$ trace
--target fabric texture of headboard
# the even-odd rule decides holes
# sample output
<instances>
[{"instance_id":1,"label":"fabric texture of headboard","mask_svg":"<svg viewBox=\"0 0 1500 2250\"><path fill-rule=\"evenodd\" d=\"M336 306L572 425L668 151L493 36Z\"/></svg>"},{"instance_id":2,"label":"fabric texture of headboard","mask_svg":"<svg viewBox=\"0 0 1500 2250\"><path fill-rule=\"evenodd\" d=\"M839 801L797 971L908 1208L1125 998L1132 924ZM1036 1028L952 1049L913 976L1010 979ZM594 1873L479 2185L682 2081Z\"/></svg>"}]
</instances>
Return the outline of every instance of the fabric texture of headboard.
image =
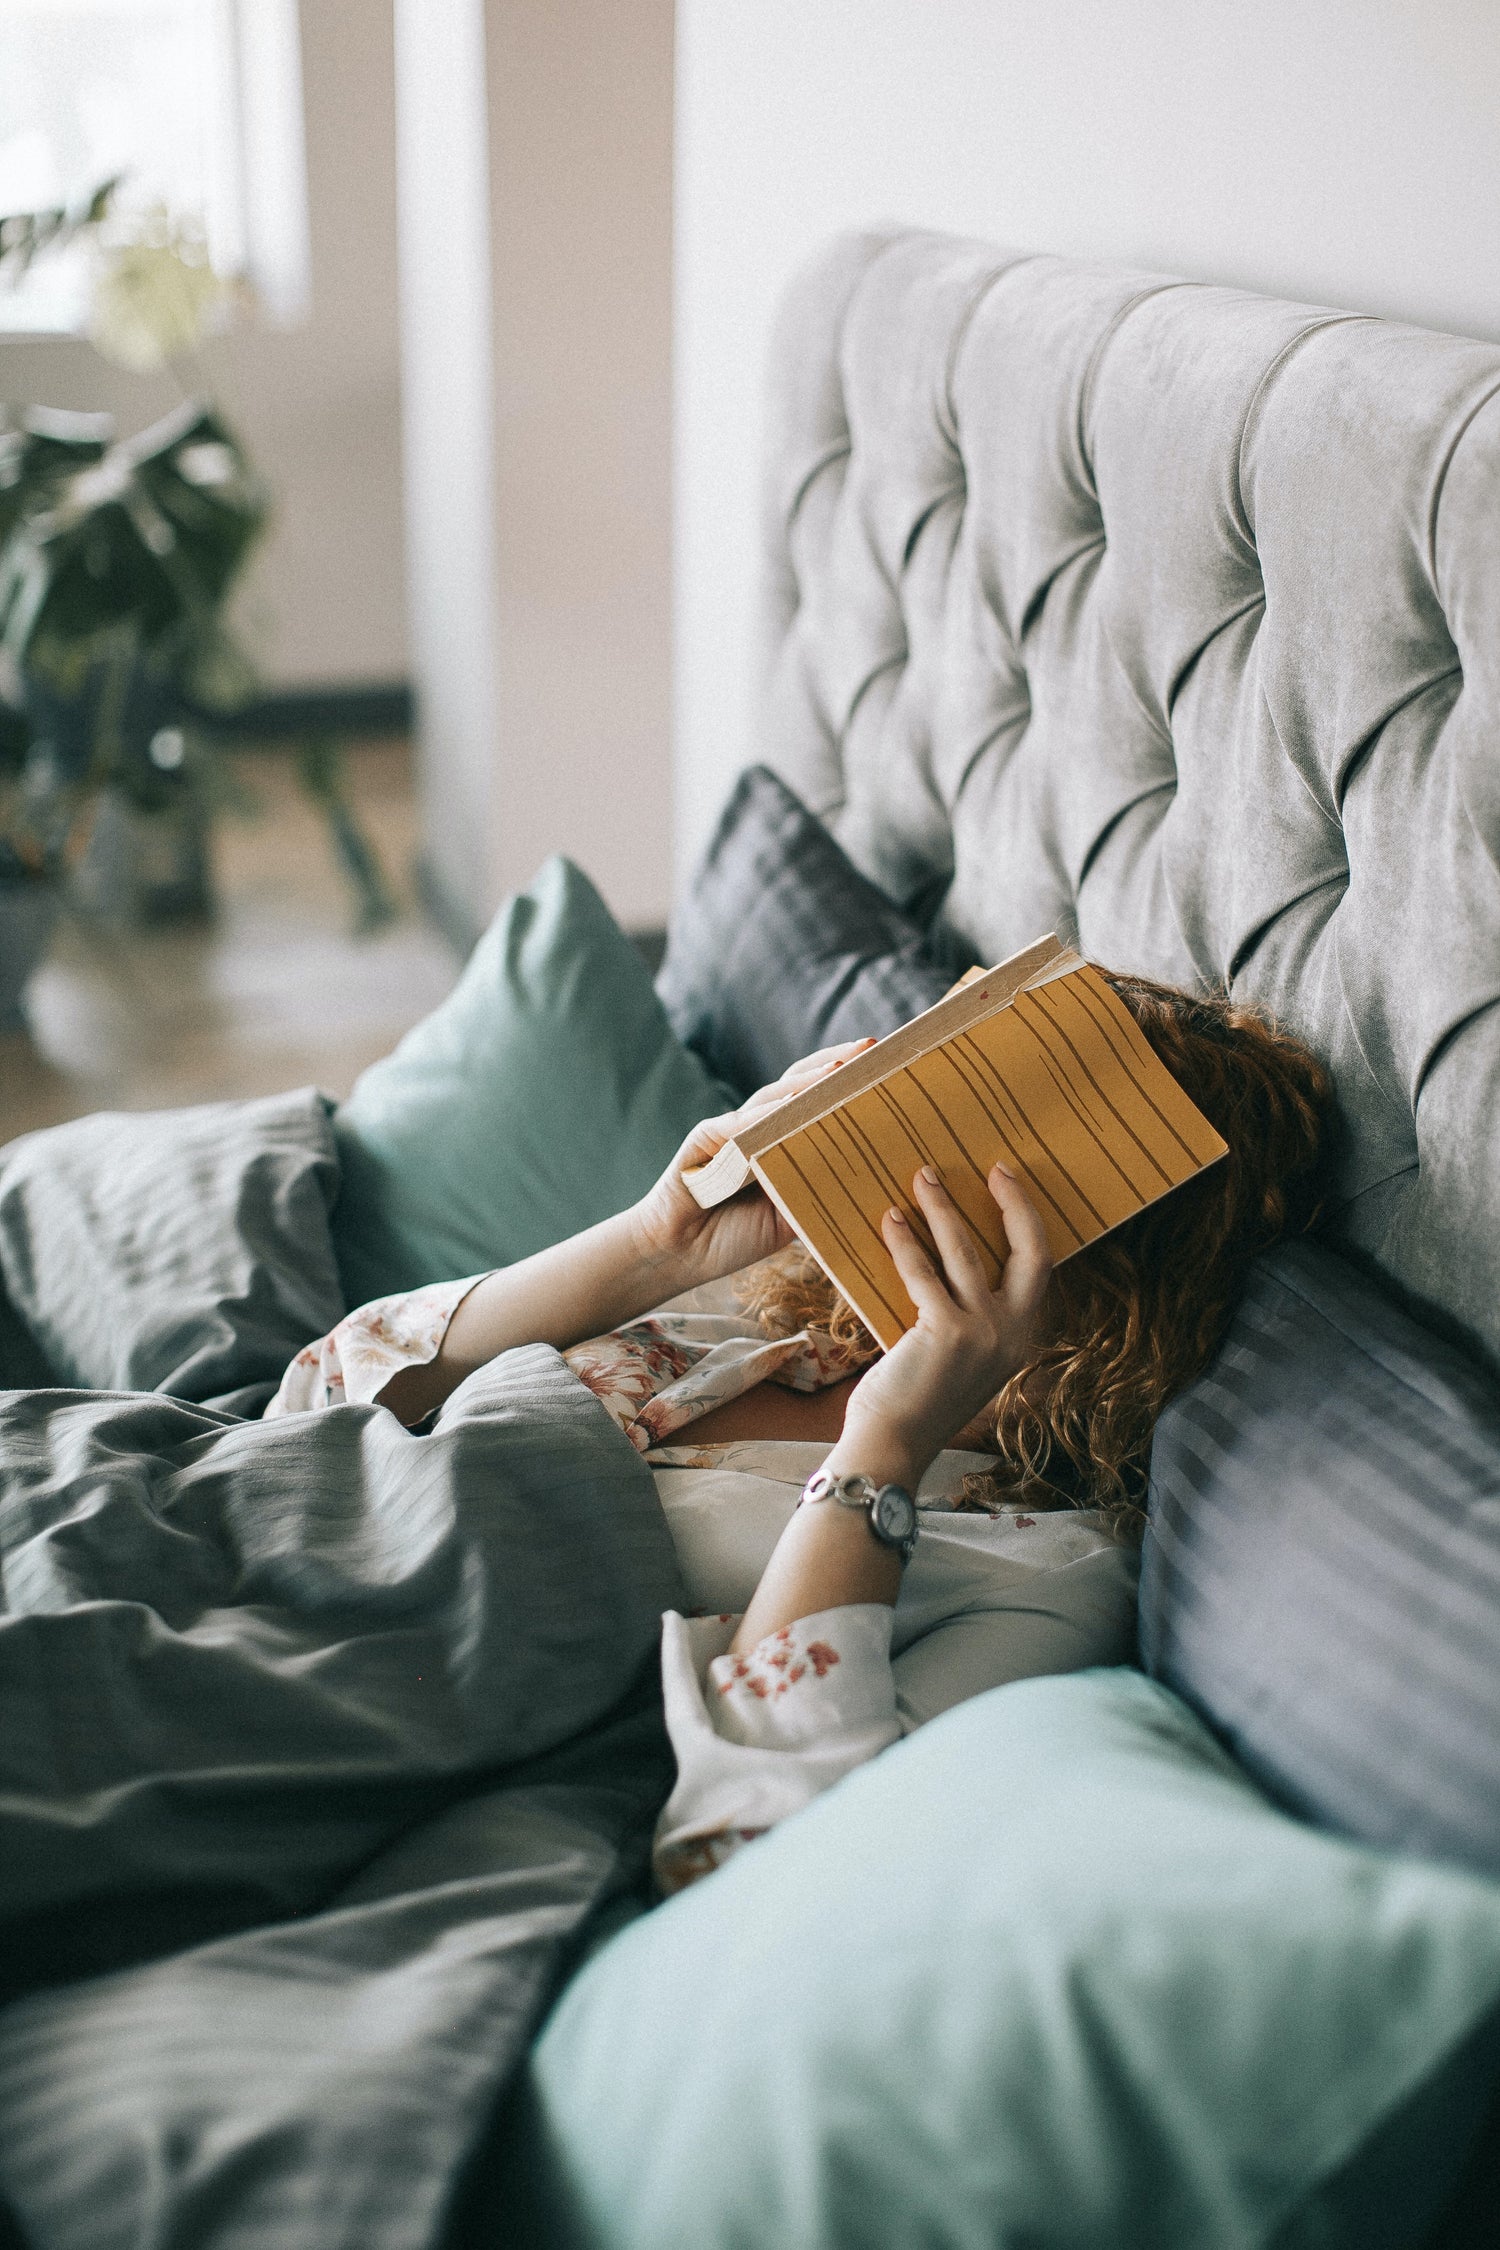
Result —
<instances>
[{"instance_id":1,"label":"fabric texture of headboard","mask_svg":"<svg viewBox=\"0 0 1500 2250\"><path fill-rule=\"evenodd\" d=\"M1410 1296L1449 1317L1500 1366L1500 346L1172 279L907 232L842 237L796 280L773 348L767 489L763 700L756 749L823 816L858 866L901 903L941 901L938 920L990 961L1054 927L1103 964L1253 1000L1307 1040L1332 1067L1347 1127L1333 1236L1366 1255Z\"/></svg>"}]
</instances>

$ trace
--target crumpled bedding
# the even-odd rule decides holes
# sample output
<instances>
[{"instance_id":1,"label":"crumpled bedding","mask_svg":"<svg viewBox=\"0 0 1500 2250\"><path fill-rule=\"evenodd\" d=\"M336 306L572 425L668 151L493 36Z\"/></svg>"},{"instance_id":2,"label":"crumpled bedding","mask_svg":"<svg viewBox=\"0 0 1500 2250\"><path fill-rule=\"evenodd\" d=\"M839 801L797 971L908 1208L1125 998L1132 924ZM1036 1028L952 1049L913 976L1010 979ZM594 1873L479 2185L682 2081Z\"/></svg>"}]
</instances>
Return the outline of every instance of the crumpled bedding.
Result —
<instances>
[{"instance_id":1,"label":"crumpled bedding","mask_svg":"<svg viewBox=\"0 0 1500 2250\"><path fill-rule=\"evenodd\" d=\"M0 1392L0 2197L34 2250L288 2250L412 2250L442 2241L464 2177L539 2014L598 1908L637 1882L670 1773L654 1660L660 1612L684 1597L647 1465L553 1351L536 1345L511 1352L465 1382L424 1437L366 1406L262 1424L152 1393Z\"/></svg>"}]
</instances>

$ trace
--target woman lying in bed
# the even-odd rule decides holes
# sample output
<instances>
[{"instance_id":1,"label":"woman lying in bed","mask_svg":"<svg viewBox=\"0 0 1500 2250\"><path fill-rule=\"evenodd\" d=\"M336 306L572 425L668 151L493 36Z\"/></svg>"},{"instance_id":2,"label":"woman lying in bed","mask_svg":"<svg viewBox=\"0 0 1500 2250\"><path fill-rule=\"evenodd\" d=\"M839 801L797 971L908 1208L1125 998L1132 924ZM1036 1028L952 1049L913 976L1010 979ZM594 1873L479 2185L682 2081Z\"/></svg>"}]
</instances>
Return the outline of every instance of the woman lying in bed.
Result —
<instances>
[{"instance_id":1,"label":"woman lying in bed","mask_svg":"<svg viewBox=\"0 0 1500 2250\"><path fill-rule=\"evenodd\" d=\"M802 1253L759 1188L706 1212L679 1178L746 1122L860 1052L858 1044L811 1056L735 1114L700 1124L643 1203L526 1262L361 1307L294 1362L267 1414L378 1400L410 1426L425 1422L472 1371L516 1344L552 1343L651 1463L696 1615L666 1614L662 1650L665 1708L680 1771L657 1831L655 1866L664 1889L681 1887L913 1727L981 1690L1025 1675L1130 1660L1134 1644L1135 1542L1154 1419L1215 1355L1253 1255L1312 1217L1329 1112L1328 1082L1310 1054L1247 1011L1135 980L1112 978L1159 1056L1230 1145L1230 1157L1052 1272L1043 1227L1017 1180L997 1164L989 1179L1011 1252L993 1292L966 1224L935 1173L912 1183L939 1258L892 1209L884 1238L917 1312L915 1327L883 1357Z\"/></svg>"}]
</instances>

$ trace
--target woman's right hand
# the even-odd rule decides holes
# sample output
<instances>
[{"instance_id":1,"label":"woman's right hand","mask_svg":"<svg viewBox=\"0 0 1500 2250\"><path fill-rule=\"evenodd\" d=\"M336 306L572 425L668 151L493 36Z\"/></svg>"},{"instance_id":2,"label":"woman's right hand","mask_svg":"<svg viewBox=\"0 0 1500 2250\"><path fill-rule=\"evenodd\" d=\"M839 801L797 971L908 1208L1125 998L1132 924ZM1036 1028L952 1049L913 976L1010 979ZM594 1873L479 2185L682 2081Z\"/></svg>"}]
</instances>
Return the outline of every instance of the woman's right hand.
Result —
<instances>
[{"instance_id":1,"label":"woman's right hand","mask_svg":"<svg viewBox=\"0 0 1500 2250\"><path fill-rule=\"evenodd\" d=\"M686 1139L664 1173L633 1213L646 1253L668 1265L681 1264L687 1276L679 1285L685 1289L737 1271L772 1254L792 1239L789 1227L756 1181L727 1202L705 1211L681 1179L684 1170L707 1164L730 1139L784 1101L814 1085L875 1042L867 1038L825 1048L791 1065L779 1080L757 1091L739 1110L702 1121Z\"/></svg>"}]
</instances>

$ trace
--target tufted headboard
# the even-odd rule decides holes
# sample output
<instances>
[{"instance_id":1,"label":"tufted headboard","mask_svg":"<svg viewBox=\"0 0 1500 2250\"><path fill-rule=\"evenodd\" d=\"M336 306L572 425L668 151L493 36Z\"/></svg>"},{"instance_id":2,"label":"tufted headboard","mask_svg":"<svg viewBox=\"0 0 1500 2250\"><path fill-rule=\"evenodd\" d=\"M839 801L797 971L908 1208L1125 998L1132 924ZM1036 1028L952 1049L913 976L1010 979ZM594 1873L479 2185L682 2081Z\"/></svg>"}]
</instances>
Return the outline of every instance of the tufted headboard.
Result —
<instances>
[{"instance_id":1,"label":"tufted headboard","mask_svg":"<svg viewBox=\"0 0 1500 2250\"><path fill-rule=\"evenodd\" d=\"M825 818L859 866L900 901L942 899L940 918L980 956L995 960L1054 927L1106 965L1253 999L1306 1039L1332 1066L1348 1130L1332 1231L1500 1360L1500 347L1224 289L912 232L842 238L796 281L772 352L761 753Z\"/></svg>"}]
</instances>

